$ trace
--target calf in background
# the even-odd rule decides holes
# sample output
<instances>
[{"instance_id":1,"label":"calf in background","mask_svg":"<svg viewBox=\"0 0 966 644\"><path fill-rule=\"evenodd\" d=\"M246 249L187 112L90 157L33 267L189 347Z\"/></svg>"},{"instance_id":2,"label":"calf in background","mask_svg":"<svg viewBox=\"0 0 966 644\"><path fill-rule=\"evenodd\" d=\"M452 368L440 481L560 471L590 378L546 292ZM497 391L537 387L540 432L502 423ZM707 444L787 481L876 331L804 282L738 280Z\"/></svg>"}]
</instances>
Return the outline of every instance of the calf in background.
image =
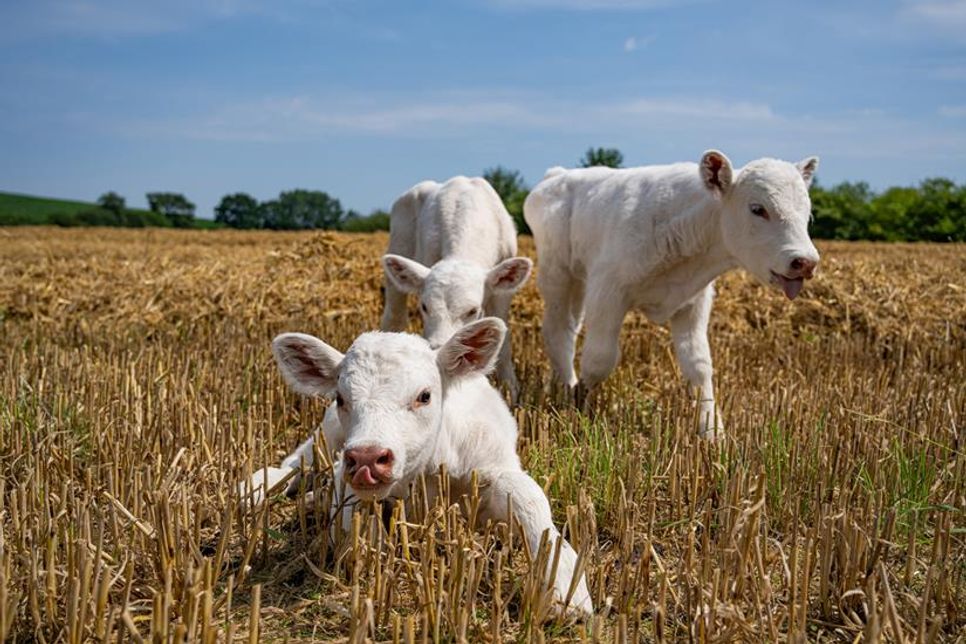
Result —
<instances>
[{"instance_id":1,"label":"calf in background","mask_svg":"<svg viewBox=\"0 0 966 644\"><path fill-rule=\"evenodd\" d=\"M525 200L525 218L533 232L539 259L538 287L546 304L542 332L554 373L566 386L576 389L578 401L585 400L619 363L619 332L628 309L639 309L657 324L669 321L676 357L687 382L698 392L699 434L713 439L722 429L712 384L712 364L707 332L713 296L713 279L738 265L794 300L819 263L819 255L806 230L811 214L808 189L819 162L814 156L795 164L774 159L758 159L735 171L725 154L714 150L706 152L699 162L623 169L593 168L567 170L553 167ZM575 342L582 325L586 326L579 381L574 369Z\"/></svg>"},{"instance_id":2,"label":"calf in background","mask_svg":"<svg viewBox=\"0 0 966 644\"><path fill-rule=\"evenodd\" d=\"M385 274L385 306L380 327L385 331L404 331L408 323L407 294L418 293L424 336L433 348L438 348L462 325L485 316L495 316L508 323L511 300L515 291L525 283L532 269L532 260L515 256L517 251L516 228L501 199L485 179L457 176L443 183L427 181L418 184L399 197L391 208L389 253L382 258ZM519 388L511 356L510 338L504 343L496 368L496 379L508 387L514 405L518 398Z\"/></svg>"}]
</instances>

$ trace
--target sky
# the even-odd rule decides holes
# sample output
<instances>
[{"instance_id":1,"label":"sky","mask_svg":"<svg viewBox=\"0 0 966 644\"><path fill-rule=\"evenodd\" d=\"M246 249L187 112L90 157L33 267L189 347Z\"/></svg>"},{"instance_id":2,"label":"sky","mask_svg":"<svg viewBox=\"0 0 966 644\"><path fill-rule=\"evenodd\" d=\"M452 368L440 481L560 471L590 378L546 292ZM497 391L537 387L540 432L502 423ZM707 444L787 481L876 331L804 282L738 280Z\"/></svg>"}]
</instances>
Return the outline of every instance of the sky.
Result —
<instances>
[{"instance_id":1,"label":"sky","mask_svg":"<svg viewBox=\"0 0 966 644\"><path fill-rule=\"evenodd\" d=\"M274 0L0 0L0 190L91 201L110 189L123 194L131 206L143 206L148 191L182 191L207 218L222 195L243 191L265 200L291 188L322 189L361 213L389 206L395 197L420 180L479 174L496 164L521 171L531 186L553 165L575 166L588 146L619 147L628 166L698 159L705 149L720 148L737 166L764 155L792 160L820 155L819 182L866 181L878 190L939 175L966 182L966 0L743 1L707 0Z\"/></svg>"}]
</instances>

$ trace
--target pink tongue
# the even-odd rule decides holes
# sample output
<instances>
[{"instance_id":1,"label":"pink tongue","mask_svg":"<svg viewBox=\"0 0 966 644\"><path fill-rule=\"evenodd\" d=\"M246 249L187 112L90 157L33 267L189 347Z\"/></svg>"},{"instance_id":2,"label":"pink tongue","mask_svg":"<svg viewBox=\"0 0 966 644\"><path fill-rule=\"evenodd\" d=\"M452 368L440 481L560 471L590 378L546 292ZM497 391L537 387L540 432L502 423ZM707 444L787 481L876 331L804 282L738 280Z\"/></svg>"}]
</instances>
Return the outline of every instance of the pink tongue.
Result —
<instances>
[{"instance_id":1,"label":"pink tongue","mask_svg":"<svg viewBox=\"0 0 966 644\"><path fill-rule=\"evenodd\" d=\"M372 475L368 466L361 466L356 472L352 480L353 485L365 487L370 487L376 485L378 482Z\"/></svg>"},{"instance_id":2,"label":"pink tongue","mask_svg":"<svg viewBox=\"0 0 966 644\"><path fill-rule=\"evenodd\" d=\"M780 276L781 285L784 292L789 300L794 300L801 290L803 285L803 278L790 279Z\"/></svg>"}]
</instances>

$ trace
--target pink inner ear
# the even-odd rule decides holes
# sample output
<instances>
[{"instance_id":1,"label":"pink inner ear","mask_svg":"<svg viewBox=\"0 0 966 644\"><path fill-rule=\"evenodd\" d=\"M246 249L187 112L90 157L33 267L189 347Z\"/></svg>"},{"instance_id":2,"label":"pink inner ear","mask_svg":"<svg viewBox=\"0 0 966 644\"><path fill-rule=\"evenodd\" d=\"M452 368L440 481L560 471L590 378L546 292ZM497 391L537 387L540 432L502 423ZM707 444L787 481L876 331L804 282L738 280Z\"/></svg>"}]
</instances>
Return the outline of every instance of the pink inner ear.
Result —
<instances>
[{"instance_id":1,"label":"pink inner ear","mask_svg":"<svg viewBox=\"0 0 966 644\"><path fill-rule=\"evenodd\" d=\"M319 379L323 379L327 376L320 370L319 366L316 362L300 351L297 351L287 357L286 361L293 369L297 373L301 376Z\"/></svg>"},{"instance_id":2,"label":"pink inner ear","mask_svg":"<svg viewBox=\"0 0 966 644\"><path fill-rule=\"evenodd\" d=\"M297 373L302 376L311 378L322 379L326 378L326 374L321 370L319 364L309 355L313 347L306 343L299 341L292 341L288 344L289 352L285 359L286 363Z\"/></svg>"},{"instance_id":3,"label":"pink inner ear","mask_svg":"<svg viewBox=\"0 0 966 644\"><path fill-rule=\"evenodd\" d=\"M394 259L389 259L391 260L387 260L387 264L390 269L397 279L407 281L407 274L404 267L401 263Z\"/></svg>"},{"instance_id":4,"label":"pink inner ear","mask_svg":"<svg viewBox=\"0 0 966 644\"><path fill-rule=\"evenodd\" d=\"M719 173L724 164L722 159L716 156L709 156L707 159L707 165L711 172L711 178L710 183L717 186L721 187L719 176Z\"/></svg>"},{"instance_id":5,"label":"pink inner ear","mask_svg":"<svg viewBox=\"0 0 966 644\"><path fill-rule=\"evenodd\" d=\"M475 351L479 351L494 341L494 336L495 332L492 328L486 327L461 340L461 344L474 350Z\"/></svg>"},{"instance_id":6,"label":"pink inner ear","mask_svg":"<svg viewBox=\"0 0 966 644\"><path fill-rule=\"evenodd\" d=\"M520 269L517 265L512 265L511 267L502 272L497 281L497 285L503 286L504 285L510 285L519 279Z\"/></svg>"},{"instance_id":7,"label":"pink inner ear","mask_svg":"<svg viewBox=\"0 0 966 644\"><path fill-rule=\"evenodd\" d=\"M465 365L475 368L480 367L485 364L487 357L484 350L496 340L495 335L495 330L488 328L484 328L471 335L460 339L460 344L464 350L455 358L456 366L461 368Z\"/></svg>"}]
</instances>

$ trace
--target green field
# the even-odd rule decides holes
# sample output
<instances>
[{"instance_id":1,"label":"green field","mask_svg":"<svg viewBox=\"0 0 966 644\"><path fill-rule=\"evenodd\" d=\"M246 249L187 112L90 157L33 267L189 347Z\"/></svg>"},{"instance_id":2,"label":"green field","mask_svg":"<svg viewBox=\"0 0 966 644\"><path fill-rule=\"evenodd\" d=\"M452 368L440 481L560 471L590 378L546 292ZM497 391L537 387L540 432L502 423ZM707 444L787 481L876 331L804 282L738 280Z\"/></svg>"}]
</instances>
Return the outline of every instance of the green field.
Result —
<instances>
[{"instance_id":1,"label":"green field","mask_svg":"<svg viewBox=\"0 0 966 644\"><path fill-rule=\"evenodd\" d=\"M34 196L0 191L0 225L12 226L17 225L48 225L55 224L64 225L63 222L75 218L82 213L100 210L96 203ZM148 225L164 225L157 214L144 209L128 208L126 212L146 220L158 220ZM220 227L210 220L204 219L195 219L193 228L211 228Z\"/></svg>"}]
</instances>

